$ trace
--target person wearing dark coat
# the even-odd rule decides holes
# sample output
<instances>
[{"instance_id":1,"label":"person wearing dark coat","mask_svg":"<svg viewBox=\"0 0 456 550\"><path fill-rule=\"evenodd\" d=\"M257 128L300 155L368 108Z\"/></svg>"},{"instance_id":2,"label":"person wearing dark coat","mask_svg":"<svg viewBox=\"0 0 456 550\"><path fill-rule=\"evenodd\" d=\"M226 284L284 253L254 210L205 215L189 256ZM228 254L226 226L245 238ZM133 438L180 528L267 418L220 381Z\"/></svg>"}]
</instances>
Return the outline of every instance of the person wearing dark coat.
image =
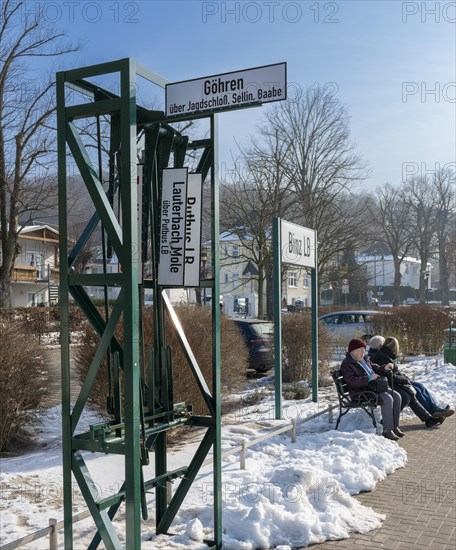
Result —
<instances>
[{"instance_id":1,"label":"person wearing dark coat","mask_svg":"<svg viewBox=\"0 0 456 550\"><path fill-rule=\"evenodd\" d=\"M416 397L418 401L433 417L438 418L440 423L443 423L446 417L452 416L455 412L449 405L442 407L439 406L431 393L426 387L425 385L415 380L409 380L416 392ZM369 344L368 356L372 361L374 356L383 345L385 341L384 337L380 335L375 335L370 339Z\"/></svg>"},{"instance_id":2,"label":"person wearing dark coat","mask_svg":"<svg viewBox=\"0 0 456 550\"><path fill-rule=\"evenodd\" d=\"M393 364L389 364L382 366L376 364L372 364L368 358L364 357L366 348L366 344L363 340L357 339L351 339L348 345L348 350L345 358L342 362L340 370L351 394L365 390L372 391L368 383L385 375L389 371L393 369ZM388 439L395 441L404 436L403 432L400 430L399 425L401 406L401 395L397 392L391 390L387 392L380 392L378 395L383 418L383 436Z\"/></svg>"},{"instance_id":3,"label":"person wearing dark coat","mask_svg":"<svg viewBox=\"0 0 456 550\"><path fill-rule=\"evenodd\" d=\"M396 391L400 393L402 401L401 410L407 406L409 406L418 418L427 425L425 427L432 427L440 424L440 420L432 416L422 405L417 399L416 392L407 376L399 370L395 362L399 351L399 345L397 339L393 337L387 337L382 346L373 356L372 360L379 365L393 364L393 371L387 374L388 381L391 387Z\"/></svg>"}]
</instances>

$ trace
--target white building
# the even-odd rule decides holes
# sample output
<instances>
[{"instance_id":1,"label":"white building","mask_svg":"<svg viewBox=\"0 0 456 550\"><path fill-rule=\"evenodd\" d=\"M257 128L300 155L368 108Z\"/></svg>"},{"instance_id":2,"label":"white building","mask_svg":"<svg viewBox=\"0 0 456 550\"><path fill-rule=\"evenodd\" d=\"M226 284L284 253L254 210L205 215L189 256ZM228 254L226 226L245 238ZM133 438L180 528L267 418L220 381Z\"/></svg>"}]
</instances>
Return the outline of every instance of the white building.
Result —
<instances>
[{"instance_id":1,"label":"white building","mask_svg":"<svg viewBox=\"0 0 456 550\"><path fill-rule=\"evenodd\" d=\"M47 225L33 225L22 227L18 238L19 251L12 274L11 295L11 301L12 307L26 307L38 305L47 305L58 301L58 283L59 271L58 267L59 241L59 234L57 230ZM2 260L0 250L0 265Z\"/></svg>"},{"instance_id":2,"label":"white building","mask_svg":"<svg viewBox=\"0 0 456 550\"><path fill-rule=\"evenodd\" d=\"M369 286L394 286L394 267L393 256L389 255L387 256L361 256L357 257L357 262L366 266L368 281ZM421 268L421 262L415 258L411 257L405 257L400 267L401 277L401 286L408 286L414 289L419 289L420 274ZM427 265L425 278L427 282L427 288L432 288L432 267L429 262Z\"/></svg>"},{"instance_id":3,"label":"white building","mask_svg":"<svg viewBox=\"0 0 456 550\"><path fill-rule=\"evenodd\" d=\"M242 246L240 239L234 234L230 232L224 232L219 236L220 246L220 292L223 297L229 295L242 300L249 298L258 293L258 269L250 257L249 250ZM300 301L303 306L311 306L311 275L306 270L291 266L287 271L283 281L282 296L283 305L292 305ZM264 280L264 304L266 300L267 282Z\"/></svg>"}]
</instances>

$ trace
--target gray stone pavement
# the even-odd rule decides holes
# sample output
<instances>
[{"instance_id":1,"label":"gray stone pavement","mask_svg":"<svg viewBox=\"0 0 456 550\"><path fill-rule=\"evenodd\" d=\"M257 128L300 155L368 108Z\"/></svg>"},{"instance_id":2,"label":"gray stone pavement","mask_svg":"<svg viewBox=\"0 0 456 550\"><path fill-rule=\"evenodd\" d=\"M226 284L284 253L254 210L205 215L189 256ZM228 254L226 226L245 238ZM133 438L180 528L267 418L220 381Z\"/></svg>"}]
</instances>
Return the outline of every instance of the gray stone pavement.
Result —
<instances>
[{"instance_id":1,"label":"gray stone pavement","mask_svg":"<svg viewBox=\"0 0 456 550\"><path fill-rule=\"evenodd\" d=\"M356 498L363 504L386 516L381 528L365 534L352 534L349 539L330 541L311 547L317 550L330 550L380 548L387 550L456 550L456 414L437 428L427 429L416 417L403 423L401 428L406 435L399 443L407 452L408 462L405 468L397 470L377 485L373 492L360 494Z\"/></svg>"}]
</instances>

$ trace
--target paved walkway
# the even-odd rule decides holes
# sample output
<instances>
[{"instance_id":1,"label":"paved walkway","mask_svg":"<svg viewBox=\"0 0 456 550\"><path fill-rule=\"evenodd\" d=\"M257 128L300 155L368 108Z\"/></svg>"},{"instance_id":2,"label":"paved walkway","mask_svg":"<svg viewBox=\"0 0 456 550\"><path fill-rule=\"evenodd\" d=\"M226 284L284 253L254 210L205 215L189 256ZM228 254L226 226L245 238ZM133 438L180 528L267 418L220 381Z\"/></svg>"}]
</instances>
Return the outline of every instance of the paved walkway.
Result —
<instances>
[{"instance_id":1,"label":"paved walkway","mask_svg":"<svg viewBox=\"0 0 456 550\"><path fill-rule=\"evenodd\" d=\"M406 435L399 443L408 453L408 462L405 468L397 470L376 486L373 492L360 494L356 498L363 504L387 516L381 528L365 534L352 534L349 539L327 542L311 547L317 550L330 550L380 548L387 550L456 550L456 414L437 428L427 429L416 418L405 422L401 428Z\"/></svg>"}]
</instances>

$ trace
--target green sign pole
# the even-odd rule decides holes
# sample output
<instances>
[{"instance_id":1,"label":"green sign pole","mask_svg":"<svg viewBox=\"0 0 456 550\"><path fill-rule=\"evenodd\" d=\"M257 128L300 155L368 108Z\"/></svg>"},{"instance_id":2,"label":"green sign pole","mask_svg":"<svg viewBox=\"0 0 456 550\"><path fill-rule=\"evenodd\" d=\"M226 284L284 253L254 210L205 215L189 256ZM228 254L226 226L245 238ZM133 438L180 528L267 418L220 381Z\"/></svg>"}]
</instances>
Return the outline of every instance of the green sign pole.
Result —
<instances>
[{"instance_id":1,"label":"green sign pole","mask_svg":"<svg viewBox=\"0 0 456 550\"><path fill-rule=\"evenodd\" d=\"M313 402L318 402L318 283L317 260L317 255L318 251L317 246L317 235L315 231L315 265L311 272L311 291L312 309L311 313L312 323L312 398Z\"/></svg>"},{"instance_id":2,"label":"green sign pole","mask_svg":"<svg viewBox=\"0 0 456 550\"><path fill-rule=\"evenodd\" d=\"M282 403L282 355L281 351L282 347L281 336L281 310L282 292L281 269L281 241L280 218L273 218L273 276L274 298L274 338L275 360L275 417L277 420L283 418Z\"/></svg>"}]
</instances>

